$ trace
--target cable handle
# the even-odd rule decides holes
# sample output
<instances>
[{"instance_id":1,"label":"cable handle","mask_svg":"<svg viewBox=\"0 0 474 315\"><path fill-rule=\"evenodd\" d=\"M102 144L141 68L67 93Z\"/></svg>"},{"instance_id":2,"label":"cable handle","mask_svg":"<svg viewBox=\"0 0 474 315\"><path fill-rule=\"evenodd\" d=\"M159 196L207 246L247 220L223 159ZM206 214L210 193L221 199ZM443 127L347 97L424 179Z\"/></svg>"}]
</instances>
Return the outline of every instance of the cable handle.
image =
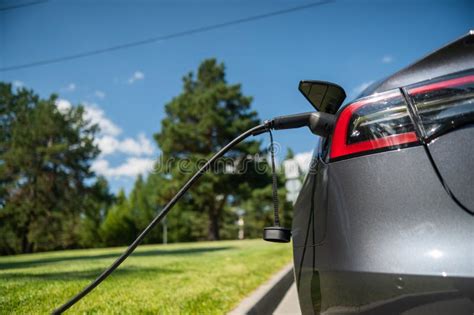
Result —
<instances>
[{"instance_id":1,"label":"cable handle","mask_svg":"<svg viewBox=\"0 0 474 315\"><path fill-rule=\"evenodd\" d=\"M274 222L273 226L269 227L265 227L263 231L263 239L266 241L280 243L286 243L290 241L291 237L291 230L287 228L280 226L279 209L278 191L277 182L277 177L275 165L275 157L273 136L270 127L268 130L270 137L270 148L272 171L272 192L274 211ZM282 119L288 128L296 128L305 126L308 124L293 124L294 121L292 117L288 116L289 120L285 120L285 117L277 117L281 122ZM303 120L300 116L295 120L299 121ZM275 118L269 123L274 122L277 118ZM293 116L299 116L297 115L290 115Z\"/></svg>"}]
</instances>

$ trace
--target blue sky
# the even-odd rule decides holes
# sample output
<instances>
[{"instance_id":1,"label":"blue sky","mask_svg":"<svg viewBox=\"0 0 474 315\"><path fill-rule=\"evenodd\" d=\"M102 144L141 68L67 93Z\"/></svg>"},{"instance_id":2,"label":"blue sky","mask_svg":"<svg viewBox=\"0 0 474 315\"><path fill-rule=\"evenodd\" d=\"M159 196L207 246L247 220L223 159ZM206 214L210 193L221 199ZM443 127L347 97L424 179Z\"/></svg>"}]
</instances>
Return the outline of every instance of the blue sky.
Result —
<instances>
[{"instance_id":1,"label":"blue sky","mask_svg":"<svg viewBox=\"0 0 474 315\"><path fill-rule=\"evenodd\" d=\"M286 14L156 43L59 63L5 72L0 72L0 80L26 86L45 96L57 92L62 100L61 106L82 103L89 107L89 117L99 123L103 130L100 140L104 153L95 163L95 169L108 177L115 192L122 186L129 190L137 173L143 172L160 153L151 135L159 130L165 104L180 92L182 75L196 68L203 59L213 57L226 64L228 82L242 83L244 92L254 97L253 105L262 119L280 115L311 110L310 106L296 89L300 79L317 79L335 82L345 88L349 98L354 98L363 87L392 73L474 28L474 1L398 1L333 1L326 4ZM5 67L73 54L261 14L307 4L312 1L269 0L259 1L244 0L112 1L70 1L50 0L34 5L8 10L1 9L31 0L18 1L0 0L0 67ZM288 147L299 153L311 151L315 144L315 137L305 130L275 133L275 138L284 148L281 158Z\"/></svg>"}]
</instances>

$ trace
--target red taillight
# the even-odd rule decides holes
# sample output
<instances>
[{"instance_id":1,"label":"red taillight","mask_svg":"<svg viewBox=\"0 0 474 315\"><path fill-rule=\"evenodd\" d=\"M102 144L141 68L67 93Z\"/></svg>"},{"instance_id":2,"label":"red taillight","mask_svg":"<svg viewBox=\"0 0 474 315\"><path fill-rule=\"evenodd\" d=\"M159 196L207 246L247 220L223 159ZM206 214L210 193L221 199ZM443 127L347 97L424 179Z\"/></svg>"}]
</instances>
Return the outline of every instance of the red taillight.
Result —
<instances>
[{"instance_id":1,"label":"red taillight","mask_svg":"<svg viewBox=\"0 0 474 315\"><path fill-rule=\"evenodd\" d=\"M349 105L342 111L336 123L333 135L330 154L331 160L387 149L399 148L400 146L418 142L414 127L409 115L406 103L401 93L392 91L359 101Z\"/></svg>"},{"instance_id":2,"label":"red taillight","mask_svg":"<svg viewBox=\"0 0 474 315\"><path fill-rule=\"evenodd\" d=\"M398 89L363 99L349 105L342 110L336 123L331 144L330 158L333 160L385 150L399 148L403 146L420 143L408 111L408 105ZM421 137L427 142L444 133L464 125L474 123L474 73L470 70L411 85L405 88L414 107L417 122L420 126Z\"/></svg>"},{"instance_id":3,"label":"red taillight","mask_svg":"<svg viewBox=\"0 0 474 315\"><path fill-rule=\"evenodd\" d=\"M423 82L407 88L408 94L416 110L420 122L423 128L423 133L426 140L429 141L445 133L465 125L474 123L474 75L471 70L469 73L454 74L446 77L443 77L427 83Z\"/></svg>"},{"instance_id":4,"label":"red taillight","mask_svg":"<svg viewBox=\"0 0 474 315\"><path fill-rule=\"evenodd\" d=\"M467 84L471 84L471 87L474 80L474 75L467 75L467 76L456 78L438 82L420 86L414 88L410 88L408 92L412 95L415 95L423 93L432 92L438 90L446 89L446 88L462 86Z\"/></svg>"}]
</instances>

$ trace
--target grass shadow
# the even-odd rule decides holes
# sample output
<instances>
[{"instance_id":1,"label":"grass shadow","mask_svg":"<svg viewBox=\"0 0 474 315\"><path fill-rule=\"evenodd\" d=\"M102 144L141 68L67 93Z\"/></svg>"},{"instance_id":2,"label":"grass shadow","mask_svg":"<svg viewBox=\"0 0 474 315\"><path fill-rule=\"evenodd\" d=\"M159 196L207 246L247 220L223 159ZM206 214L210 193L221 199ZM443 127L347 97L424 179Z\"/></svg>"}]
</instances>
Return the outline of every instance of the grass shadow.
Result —
<instances>
[{"instance_id":1,"label":"grass shadow","mask_svg":"<svg viewBox=\"0 0 474 315\"><path fill-rule=\"evenodd\" d=\"M0 262L0 270L19 269L33 267L53 263L66 261L87 260L114 258L118 257L122 253L111 253L107 254L68 256L59 256L44 258L7 262ZM203 254L207 253L232 249L232 246L226 246L224 247L205 247L199 248L177 249L163 249L155 250L157 249L141 250L132 254L133 257L168 256L176 255L175 256Z\"/></svg>"},{"instance_id":2,"label":"grass shadow","mask_svg":"<svg viewBox=\"0 0 474 315\"><path fill-rule=\"evenodd\" d=\"M56 272L38 273L10 273L0 274L0 279L9 280L19 280L23 281L28 280L42 280L40 281L49 280L74 281L79 280L91 280L97 277L103 270L103 268L94 268L94 269L79 271ZM132 267L125 267L117 269L112 276L115 277L126 276L131 274L140 273L144 274L152 272L163 274L174 274L183 272L183 269L158 268L140 267Z\"/></svg>"}]
</instances>

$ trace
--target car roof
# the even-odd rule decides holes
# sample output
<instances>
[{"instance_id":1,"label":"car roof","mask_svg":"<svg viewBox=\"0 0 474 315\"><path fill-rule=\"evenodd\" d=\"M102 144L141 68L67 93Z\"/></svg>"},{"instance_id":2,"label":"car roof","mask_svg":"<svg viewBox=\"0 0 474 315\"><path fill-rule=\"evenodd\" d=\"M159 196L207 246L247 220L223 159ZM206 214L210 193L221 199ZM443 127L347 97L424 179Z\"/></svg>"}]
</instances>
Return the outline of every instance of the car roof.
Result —
<instances>
[{"instance_id":1,"label":"car roof","mask_svg":"<svg viewBox=\"0 0 474 315\"><path fill-rule=\"evenodd\" d=\"M384 79L374 83L362 92L357 98L359 98L401 87L420 82L452 73L458 72L469 69L474 68L474 30L470 30L466 35L429 54L421 59L390 76Z\"/></svg>"}]
</instances>

